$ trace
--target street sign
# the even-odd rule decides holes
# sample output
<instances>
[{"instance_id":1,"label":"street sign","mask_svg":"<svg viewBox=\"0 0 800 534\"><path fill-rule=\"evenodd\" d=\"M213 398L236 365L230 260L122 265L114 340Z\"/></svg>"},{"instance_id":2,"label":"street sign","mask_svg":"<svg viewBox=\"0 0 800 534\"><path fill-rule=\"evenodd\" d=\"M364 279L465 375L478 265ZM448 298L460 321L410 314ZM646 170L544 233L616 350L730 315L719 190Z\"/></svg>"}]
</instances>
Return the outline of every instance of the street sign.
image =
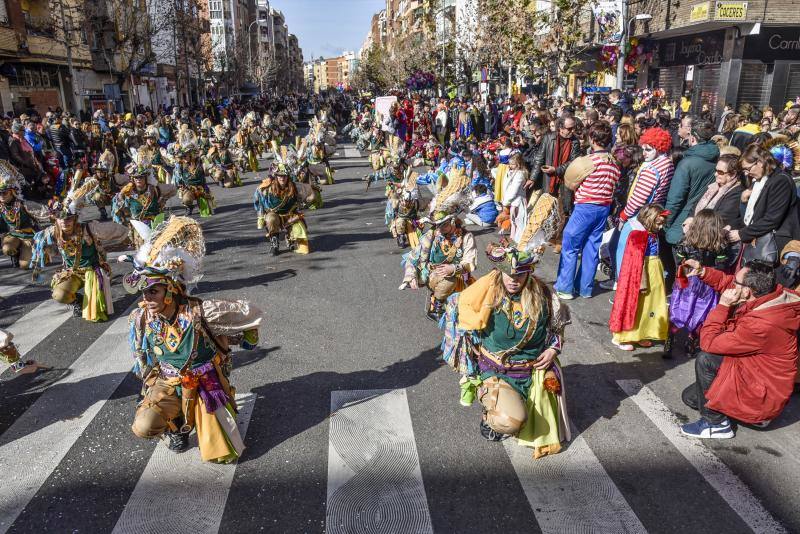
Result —
<instances>
[{"instance_id":1,"label":"street sign","mask_svg":"<svg viewBox=\"0 0 800 534\"><path fill-rule=\"evenodd\" d=\"M739 21L746 20L748 2L730 2L716 1L716 11L715 20L734 20Z\"/></svg>"},{"instance_id":2,"label":"street sign","mask_svg":"<svg viewBox=\"0 0 800 534\"><path fill-rule=\"evenodd\" d=\"M708 20L710 16L710 1L706 1L692 6L690 14L690 22L700 22Z\"/></svg>"}]
</instances>

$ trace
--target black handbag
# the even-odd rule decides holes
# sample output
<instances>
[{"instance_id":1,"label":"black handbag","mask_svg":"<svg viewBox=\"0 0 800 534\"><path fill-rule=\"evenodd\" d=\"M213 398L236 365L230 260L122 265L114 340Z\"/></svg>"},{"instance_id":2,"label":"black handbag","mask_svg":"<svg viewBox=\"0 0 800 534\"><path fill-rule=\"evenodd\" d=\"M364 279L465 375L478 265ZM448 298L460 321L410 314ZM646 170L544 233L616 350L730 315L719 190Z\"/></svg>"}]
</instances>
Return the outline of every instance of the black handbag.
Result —
<instances>
[{"instance_id":1,"label":"black handbag","mask_svg":"<svg viewBox=\"0 0 800 534\"><path fill-rule=\"evenodd\" d=\"M746 263L752 260L758 260L774 264L777 262L778 252L775 237L775 232L773 231L757 238L744 246L743 257Z\"/></svg>"}]
</instances>

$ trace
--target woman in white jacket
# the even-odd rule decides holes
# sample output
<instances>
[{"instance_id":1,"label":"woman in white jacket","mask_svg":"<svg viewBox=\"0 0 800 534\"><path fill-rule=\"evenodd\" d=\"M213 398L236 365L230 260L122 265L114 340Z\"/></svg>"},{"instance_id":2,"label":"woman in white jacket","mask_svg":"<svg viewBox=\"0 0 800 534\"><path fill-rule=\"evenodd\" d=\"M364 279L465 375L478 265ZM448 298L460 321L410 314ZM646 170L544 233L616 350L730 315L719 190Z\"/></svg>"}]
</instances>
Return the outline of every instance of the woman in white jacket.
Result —
<instances>
[{"instance_id":1,"label":"woman in white jacket","mask_svg":"<svg viewBox=\"0 0 800 534\"><path fill-rule=\"evenodd\" d=\"M510 237L514 242L518 242L527 223L527 205L526 193L524 185L528 177L528 173L521 154L518 151L509 158L509 170L502 184L503 189L502 202L504 210L508 212L510 219Z\"/></svg>"}]
</instances>

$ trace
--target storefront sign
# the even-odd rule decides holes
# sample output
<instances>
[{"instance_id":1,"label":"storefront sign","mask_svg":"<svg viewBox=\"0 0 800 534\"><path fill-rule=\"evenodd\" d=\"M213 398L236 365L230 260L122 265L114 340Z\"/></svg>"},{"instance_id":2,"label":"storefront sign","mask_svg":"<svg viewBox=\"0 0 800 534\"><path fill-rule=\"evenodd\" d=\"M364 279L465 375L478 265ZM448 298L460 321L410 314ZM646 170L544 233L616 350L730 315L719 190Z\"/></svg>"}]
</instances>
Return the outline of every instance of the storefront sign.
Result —
<instances>
[{"instance_id":1,"label":"storefront sign","mask_svg":"<svg viewBox=\"0 0 800 534\"><path fill-rule=\"evenodd\" d=\"M725 30L686 36L666 40L658 42L659 50L660 67L687 65L701 65L721 63L723 55Z\"/></svg>"},{"instance_id":2,"label":"storefront sign","mask_svg":"<svg viewBox=\"0 0 800 534\"><path fill-rule=\"evenodd\" d=\"M746 20L748 2L730 2L716 1L716 9L715 20L730 20L741 21Z\"/></svg>"},{"instance_id":3,"label":"storefront sign","mask_svg":"<svg viewBox=\"0 0 800 534\"><path fill-rule=\"evenodd\" d=\"M743 55L743 59L756 59L767 63L779 60L800 60L800 27L762 27L761 32L757 35L747 37Z\"/></svg>"},{"instance_id":4,"label":"storefront sign","mask_svg":"<svg viewBox=\"0 0 800 534\"><path fill-rule=\"evenodd\" d=\"M708 20L710 15L710 1L709 1L694 5L690 13L690 22L694 23Z\"/></svg>"}]
</instances>

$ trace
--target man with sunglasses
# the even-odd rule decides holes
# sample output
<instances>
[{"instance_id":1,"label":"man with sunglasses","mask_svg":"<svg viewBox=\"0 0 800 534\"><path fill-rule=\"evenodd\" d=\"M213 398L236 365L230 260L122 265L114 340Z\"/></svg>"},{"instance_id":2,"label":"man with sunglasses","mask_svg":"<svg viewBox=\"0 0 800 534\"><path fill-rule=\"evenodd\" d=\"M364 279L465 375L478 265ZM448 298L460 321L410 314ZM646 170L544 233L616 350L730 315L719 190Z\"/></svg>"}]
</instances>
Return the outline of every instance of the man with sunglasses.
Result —
<instances>
[{"instance_id":1,"label":"man with sunglasses","mask_svg":"<svg viewBox=\"0 0 800 534\"><path fill-rule=\"evenodd\" d=\"M700 331L700 351L695 360L696 382L685 389L682 395L684 403L701 413L699 421L681 426L681 432L691 438L722 439L735 437L731 419L763 429L782 412L793 391L797 365L797 332L800 327L800 294L776 283L776 272L770 264L755 259L732 276L712 268L704 268L695 260L685 260L687 276L697 276L721 294L718 306L710 312Z\"/></svg>"}]
</instances>

